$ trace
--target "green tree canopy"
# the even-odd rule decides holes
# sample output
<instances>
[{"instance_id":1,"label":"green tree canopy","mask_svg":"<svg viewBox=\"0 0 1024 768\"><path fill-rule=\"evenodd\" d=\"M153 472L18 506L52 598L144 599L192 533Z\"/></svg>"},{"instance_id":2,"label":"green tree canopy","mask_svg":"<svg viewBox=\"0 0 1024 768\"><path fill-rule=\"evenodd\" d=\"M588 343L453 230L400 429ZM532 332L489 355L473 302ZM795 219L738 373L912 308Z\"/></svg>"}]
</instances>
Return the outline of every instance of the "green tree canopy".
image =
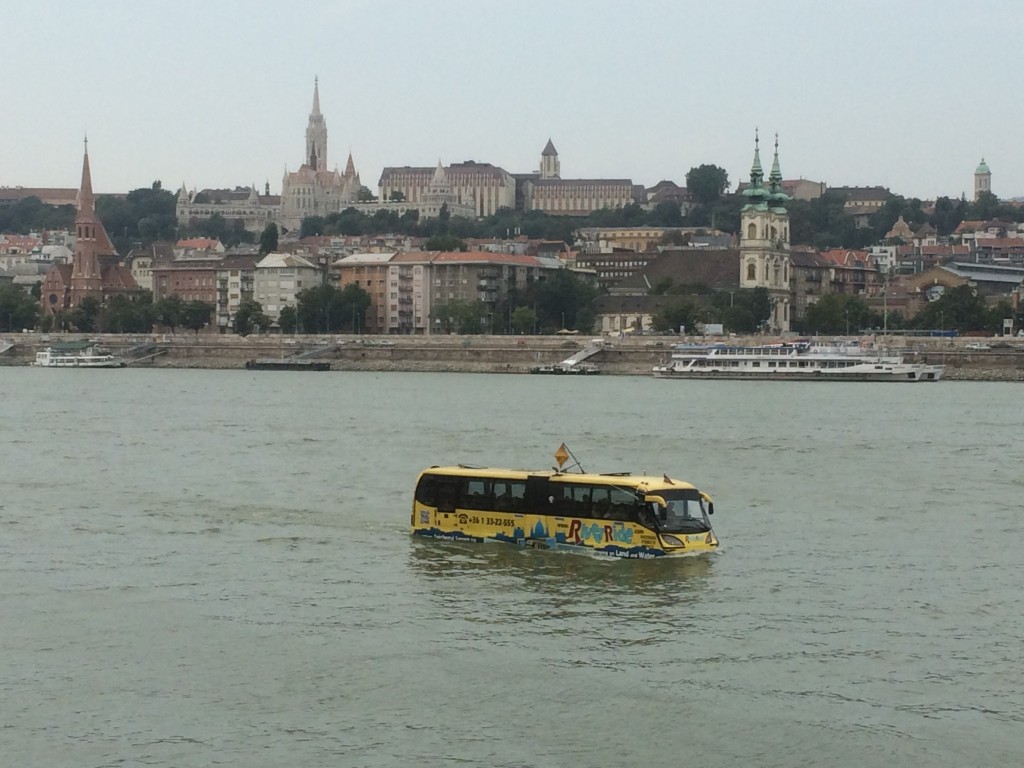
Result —
<instances>
[{"instance_id":1,"label":"green tree canopy","mask_svg":"<svg viewBox=\"0 0 1024 768\"><path fill-rule=\"evenodd\" d=\"M511 312L511 324L514 331L519 334L525 334L533 330L537 321L537 316L533 309L525 306L518 306Z\"/></svg>"},{"instance_id":2,"label":"green tree canopy","mask_svg":"<svg viewBox=\"0 0 1024 768\"><path fill-rule=\"evenodd\" d=\"M710 208L724 195L729 186L728 174L724 169L716 165L708 164L703 164L689 170L686 175L686 186L696 204Z\"/></svg>"},{"instance_id":3,"label":"green tree canopy","mask_svg":"<svg viewBox=\"0 0 1024 768\"><path fill-rule=\"evenodd\" d=\"M79 332L87 333L92 332L97 330L98 321L101 315L102 307L99 300L92 296L88 296L83 299L79 305L72 310L68 319L73 327Z\"/></svg>"},{"instance_id":4,"label":"green tree canopy","mask_svg":"<svg viewBox=\"0 0 1024 768\"><path fill-rule=\"evenodd\" d=\"M154 319L154 311L151 291L144 291L132 297L122 294L113 295L104 307L100 324L103 331L113 333L147 333L152 330Z\"/></svg>"},{"instance_id":5,"label":"green tree canopy","mask_svg":"<svg viewBox=\"0 0 1024 768\"><path fill-rule=\"evenodd\" d=\"M956 330L961 333L983 331L996 332L1000 330L1003 318L1013 316L1004 314L1008 307L998 307L990 309L983 298L969 285L964 284L945 291L940 298L927 304L912 320L912 326L917 329L932 330Z\"/></svg>"},{"instance_id":6,"label":"green tree canopy","mask_svg":"<svg viewBox=\"0 0 1024 768\"><path fill-rule=\"evenodd\" d=\"M271 324L271 320L264 314L261 303L250 297L242 298L233 320L233 328L236 335L247 336L254 332L265 331Z\"/></svg>"},{"instance_id":7,"label":"green tree canopy","mask_svg":"<svg viewBox=\"0 0 1024 768\"><path fill-rule=\"evenodd\" d=\"M277 251L279 238L278 227L274 222L269 222L265 227L261 235L260 240L259 252L261 256Z\"/></svg>"},{"instance_id":8,"label":"green tree canopy","mask_svg":"<svg viewBox=\"0 0 1024 768\"><path fill-rule=\"evenodd\" d=\"M177 327L183 325L185 321L185 303L178 295L174 294L163 298L154 303L153 308L155 322L169 328L171 333L174 333Z\"/></svg>"},{"instance_id":9,"label":"green tree canopy","mask_svg":"<svg viewBox=\"0 0 1024 768\"><path fill-rule=\"evenodd\" d=\"M23 329L35 329L40 313L40 305L38 300L33 297L19 286L11 284L0 285L0 327L4 328L9 332L14 332Z\"/></svg>"},{"instance_id":10,"label":"green tree canopy","mask_svg":"<svg viewBox=\"0 0 1024 768\"><path fill-rule=\"evenodd\" d=\"M354 332L365 326L364 316L372 301L370 295L362 288L354 284L348 285L341 289L334 286L325 284L301 291L297 294L296 318L297 324L296 333L330 333L338 331L349 331Z\"/></svg>"},{"instance_id":11,"label":"green tree canopy","mask_svg":"<svg viewBox=\"0 0 1024 768\"><path fill-rule=\"evenodd\" d=\"M486 332L487 306L479 300L472 301L453 299L434 307L431 317L434 321L440 320L441 329L446 333L479 334Z\"/></svg>"},{"instance_id":12,"label":"green tree canopy","mask_svg":"<svg viewBox=\"0 0 1024 768\"><path fill-rule=\"evenodd\" d=\"M182 308L181 322L183 326L193 330L196 334L210 323L213 315L214 307L208 303L198 300L193 300L184 304Z\"/></svg>"},{"instance_id":13,"label":"green tree canopy","mask_svg":"<svg viewBox=\"0 0 1024 768\"><path fill-rule=\"evenodd\" d=\"M297 329L297 312L295 306L285 306L280 310L278 318L278 324L282 334L294 334Z\"/></svg>"},{"instance_id":14,"label":"green tree canopy","mask_svg":"<svg viewBox=\"0 0 1024 768\"><path fill-rule=\"evenodd\" d=\"M859 334L863 329L875 326L875 318L863 299L858 296L841 294L825 294L817 301L807 307L802 323L803 330L807 333L840 334Z\"/></svg>"}]
</instances>

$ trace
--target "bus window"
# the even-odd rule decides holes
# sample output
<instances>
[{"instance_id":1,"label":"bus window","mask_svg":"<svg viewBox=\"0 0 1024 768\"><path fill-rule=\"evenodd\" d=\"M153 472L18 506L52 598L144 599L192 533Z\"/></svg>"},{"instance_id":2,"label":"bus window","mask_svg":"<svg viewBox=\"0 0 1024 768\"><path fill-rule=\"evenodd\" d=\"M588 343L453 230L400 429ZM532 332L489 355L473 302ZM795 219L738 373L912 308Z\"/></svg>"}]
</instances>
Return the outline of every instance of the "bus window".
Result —
<instances>
[{"instance_id":1,"label":"bus window","mask_svg":"<svg viewBox=\"0 0 1024 768\"><path fill-rule=\"evenodd\" d=\"M504 512L521 512L525 510L525 503L526 483L521 481L499 480L493 482L494 510Z\"/></svg>"},{"instance_id":2,"label":"bus window","mask_svg":"<svg viewBox=\"0 0 1024 768\"><path fill-rule=\"evenodd\" d=\"M489 487L489 481L483 479L469 478L464 481L461 500L459 507L465 509L487 511L491 510L493 506Z\"/></svg>"},{"instance_id":3,"label":"bus window","mask_svg":"<svg viewBox=\"0 0 1024 768\"><path fill-rule=\"evenodd\" d=\"M573 485L565 487L566 492L567 508L572 516L588 518L591 516L592 487L581 485Z\"/></svg>"},{"instance_id":4,"label":"bus window","mask_svg":"<svg viewBox=\"0 0 1024 768\"><path fill-rule=\"evenodd\" d=\"M511 495L513 506L513 511L522 512L526 511L526 483L522 481L511 482Z\"/></svg>"},{"instance_id":5,"label":"bus window","mask_svg":"<svg viewBox=\"0 0 1024 768\"><path fill-rule=\"evenodd\" d=\"M610 499L610 492L608 488L604 487L594 487L592 491L592 511L593 517L600 519L614 519Z\"/></svg>"},{"instance_id":6,"label":"bus window","mask_svg":"<svg viewBox=\"0 0 1024 768\"><path fill-rule=\"evenodd\" d=\"M436 505L439 512L454 512L459 498L459 494L461 483L460 479L455 477L438 477L436 489Z\"/></svg>"},{"instance_id":7,"label":"bus window","mask_svg":"<svg viewBox=\"0 0 1024 768\"><path fill-rule=\"evenodd\" d=\"M711 529L703 502L698 491L694 490L660 492L666 502L666 507L660 507L660 522L662 530L669 532L705 532Z\"/></svg>"},{"instance_id":8,"label":"bus window","mask_svg":"<svg viewBox=\"0 0 1024 768\"><path fill-rule=\"evenodd\" d=\"M431 475L422 475L416 488L415 497L416 501L427 506L435 506L437 496L438 478Z\"/></svg>"},{"instance_id":9,"label":"bus window","mask_svg":"<svg viewBox=\"0 0 1024 768\"><path fill-rule=\"evenodd\" d=\"M611 488L609 493L612 519L627 521L637 521L638 517L639 506L635 494L630 490L619 488Z\"/></svg>"}]
</instances>

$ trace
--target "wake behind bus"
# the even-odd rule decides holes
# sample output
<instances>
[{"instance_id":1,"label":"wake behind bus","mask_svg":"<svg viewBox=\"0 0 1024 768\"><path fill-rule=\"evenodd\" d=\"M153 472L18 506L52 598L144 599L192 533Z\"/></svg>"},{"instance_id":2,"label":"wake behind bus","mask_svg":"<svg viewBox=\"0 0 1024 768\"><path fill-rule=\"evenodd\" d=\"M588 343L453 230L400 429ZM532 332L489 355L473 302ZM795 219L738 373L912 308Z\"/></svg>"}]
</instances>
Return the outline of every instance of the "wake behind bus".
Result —
<instances>
[{"instance_id":1,"label":"wake behind bus","mask_svg":"<svg viewBox=\"0 0 1024 768\"><path fill-rule=\"evenodd\" d=\"M711 497L687 482L663 476L636 475L628 473L596 474L555 469L538 471L459 465L432 467L421 472L416 485L411 518L412 534L449 541L501 542L530 547L583 552L626 558L650 558L712 551L719 546L708 517L715 511Z\"/></svg>"}]
</instances>

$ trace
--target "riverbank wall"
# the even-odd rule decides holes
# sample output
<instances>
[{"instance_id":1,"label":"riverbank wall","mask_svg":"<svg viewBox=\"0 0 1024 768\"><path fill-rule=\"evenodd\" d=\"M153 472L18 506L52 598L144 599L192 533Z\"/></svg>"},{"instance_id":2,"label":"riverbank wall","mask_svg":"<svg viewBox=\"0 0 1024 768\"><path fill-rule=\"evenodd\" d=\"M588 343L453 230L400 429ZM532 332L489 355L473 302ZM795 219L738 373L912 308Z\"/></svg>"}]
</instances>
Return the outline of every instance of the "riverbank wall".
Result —
<instances>
[{"instance_id":1,"label":"riverbank wall","mask_svg":"<svg viewBox=\"0 0 1024 768\"><path fill-rule=\"evenodd\" d=\"M197 335L185 333L149 335L13 334L0 338L0 348L9 342L13 345L0 355L0 365L30 365L36 353L55 343L89 338L127 360L130 367L243 369L249 360L288 359L328 361L332 370L515 373L528 373L532 367L556 364L589 346L596 347L596 339L558 336L271 336ZM1004 343L986 350L967 349L968 339L901 339L894 340L908 358L945 366L946 380L999 381L1024 381L1024 343ZM606 375L649 375L653 367L667 362L678 337L642 337L600 340L600 349L586 360ZM730 339L730 343L762 344L780 340L754 336L749 339Z\"/></svg>"}]
</instances>

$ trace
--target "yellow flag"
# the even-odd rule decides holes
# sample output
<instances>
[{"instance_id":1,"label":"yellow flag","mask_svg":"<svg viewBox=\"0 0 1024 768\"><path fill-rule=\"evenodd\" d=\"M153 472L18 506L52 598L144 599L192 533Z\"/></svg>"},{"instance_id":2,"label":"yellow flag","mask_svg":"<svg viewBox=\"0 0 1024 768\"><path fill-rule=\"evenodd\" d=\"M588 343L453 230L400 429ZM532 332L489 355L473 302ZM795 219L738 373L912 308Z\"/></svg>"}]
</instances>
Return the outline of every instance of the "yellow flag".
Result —
<instances>
[{"instance_id":1,"label":"yellow flag","mask_svg":"<svg viewBox=\"0 0 1024 768\"><path fill-rule=\"evenodd\" d=\"M563 442L556 451L554 455L559 467L562 467L568 459L570 455L566 446Z\"/></svg>"}]
</instances>

